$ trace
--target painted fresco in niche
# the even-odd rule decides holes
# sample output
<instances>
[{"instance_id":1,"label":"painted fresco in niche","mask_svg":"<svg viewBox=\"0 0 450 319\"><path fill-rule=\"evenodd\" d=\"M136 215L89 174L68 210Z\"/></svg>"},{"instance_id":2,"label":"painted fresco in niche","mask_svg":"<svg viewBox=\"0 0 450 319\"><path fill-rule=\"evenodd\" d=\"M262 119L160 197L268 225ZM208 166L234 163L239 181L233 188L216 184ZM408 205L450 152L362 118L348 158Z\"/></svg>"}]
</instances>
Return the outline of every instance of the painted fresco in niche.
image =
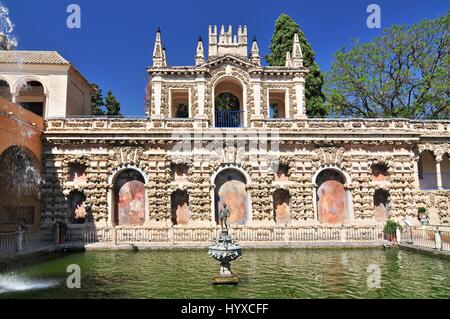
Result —
<instances>
[{"instance_id":1,"label":"painted fresco in niche","mask_svg":"<svg viewBox=\"0 0 450 319\"><path fill-rule=\"evenodd\" d=\"M278 190L276 191L275 191L273 196L274 212L274 217L276 222L279 223L284 224L288 224L290 221L290 196L288 191L284 190Z\"/></svg>"},{"instance_id":2,"label":"painted fresco in niche","mask_svg":"<svg viewBox=\"0 0 450 319\"><path fill-rule=\"evenodd\" d=\"M344 187L345 181L344 177L338 172L330 169L322 171L318 176L315 183L318 185L317 192L317 199L318 219L320 223L327 224L340 224L344 221L346 205L345 204L345 191Z\"/></svg>"},{"instance_id":3,"label":"painted fresco in niche","mask_svg":"<svg viewBox=\"0 0 450 319\"><path fill-rule=\"evenodd\" d=\"M382 164L376 164L372 166L372 180L381 182L386 180L386 178L388 175L388 169L386 165Z\"/></svg>"},{"instance_id":4,"label":"painted fresco in niche","mask_svg":"<svg viewBox=\"0 0 450 319\"><path fill-rule=\"evenodd\" d=\"M248 208L249 210L248 196L246 188L246 178L239 172L232 169L223 170L216 178L215 183L215 195L216 221L218 222L218 212L223 209L225 203L230 211L230 216L228 219L228 223L244 225L248 222Z\"/></svg>"},{"instance_id":5,"label":"painted fresco in niche","mask_svg":"<svg viewBox=\"0 0 450 319\"><path fill-rule=\"evenodd\" d=\"M137 171L129 169L123 172L117 177L115 185L117 204L116 220L118 225L143 225L145 221L145 182L143 176Z\"/></svg>"},{"instance_id":6,"label":"painted fresco in niche","mask_svg":"<svg viewBox=\"0 0 450 319\"><path fill-rule=\"evenodd\" d=\"M189 207L188 205L189 201L189 197L186 191L178 190L173 192L171 196L172 219L172 223L175 225L187 225L189 222Z\"/></svg>"},{"instance_id":7,"label":"painted fresco in niche","mask_svg":"<svg viewBox=\"0 0 450 319\"><path fill-rule=\"evenodd\" d=\"M379 189L375 191L374 198L374 219L378 222L383 222L387 220L388 219L389 203L389 191Z\"/></svg>"},{"instance_id":8,"label":"painted fresco in niche","mask_svg":"<svg viewBox=\"0 0 450 319\"><path fill-rule=\"evenodd\" d=\"M87 212L85 204L86 198L86 197L82 192L78 191L74 191L69 194L68 202L70 217L69 219L71 223L78 224L82 224L86 222L87 216Z\"/></svg>"},{"instance_id":9,"label":"painted fresco in niche","mask_svg":"<svg viewBox=\"0 0 450 319\"><path fill-rule=\"evenodd\" d=\"M71 163L69 166L69 180L74 182L76 184L87 183L86 166L78 163Z\"/></svg>"}]
</instances>

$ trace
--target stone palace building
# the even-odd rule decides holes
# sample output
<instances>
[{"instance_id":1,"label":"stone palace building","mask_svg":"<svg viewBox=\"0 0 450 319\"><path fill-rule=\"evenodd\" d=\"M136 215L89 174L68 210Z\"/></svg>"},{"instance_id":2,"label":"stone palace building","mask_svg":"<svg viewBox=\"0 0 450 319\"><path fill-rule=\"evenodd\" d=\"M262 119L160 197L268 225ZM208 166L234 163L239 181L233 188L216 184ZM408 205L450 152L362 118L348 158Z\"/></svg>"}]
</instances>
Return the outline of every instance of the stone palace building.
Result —
<instances>
[{"instance_id":1,"label":"stone palace building","mask_svg":"<svg viewBox=\"0 0 450 319\"><path fill-rule=\"evenodd\" d=\"M89 98L92 90L80 73L57 53L13 51L0 53L0 75L3 97L15 103L21 103L45 119L42 150L42 188L39 194L41 205L41 225L49 225L60 219L81 227L209 227L217 225L219 211L226 203L231 212L229 220L233 225L261 227L292 225L310 226L325 225L382 225L390 218L418 223L418 207L426 208L431 224L450 224L450 120L425 121L402 119L354 119L308 118L305 108L305 79L309 70L304 67L299 38L295 36L293 50L287 53L286 65L282 67L262 66L257 40L248 41L247 27L239 27L236 34L229 28L210 26L207 45L199 38L193 66L170 66L159 29L156 35L153 53L153 64L149 69L147 117L138 119L90 117ZM24 79L32 89L22 94L17 79ZM22 68L12 68L16 55L22 56Z\"/></svg>"}]
</instances>

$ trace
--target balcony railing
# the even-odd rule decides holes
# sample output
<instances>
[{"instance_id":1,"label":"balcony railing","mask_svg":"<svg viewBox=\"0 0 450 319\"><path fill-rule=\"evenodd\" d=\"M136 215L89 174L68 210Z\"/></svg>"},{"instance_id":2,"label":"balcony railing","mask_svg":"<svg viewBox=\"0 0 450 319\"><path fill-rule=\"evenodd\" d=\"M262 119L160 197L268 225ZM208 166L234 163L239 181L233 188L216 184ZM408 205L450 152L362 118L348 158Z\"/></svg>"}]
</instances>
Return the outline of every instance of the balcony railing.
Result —
<instances>
[{"instance_id":1,"label":"balcony railing","mask_svg":"<svg viewBox=\"0 0 450 319\"><path fill-rule=\"evenodd\" d=\"M420 189L423 190L434 190L438 189L438 177L440 176L442 183L442 188L445 189L450 189L450 173L443 173L439 174L433 173L422 173L419 180L420 184Z\"/></svg>"},{"instance_id":2,"label":"balcony railing","mask_svg":"<svg viewBox=\"0 0 450 319\"><path fill-rule=\"evenodd\" d=\"M215 127L224 128L238 128L242 127L244 113L245 112L241 111L219 110L215 112Z\"/></svg>"}]
</instances>

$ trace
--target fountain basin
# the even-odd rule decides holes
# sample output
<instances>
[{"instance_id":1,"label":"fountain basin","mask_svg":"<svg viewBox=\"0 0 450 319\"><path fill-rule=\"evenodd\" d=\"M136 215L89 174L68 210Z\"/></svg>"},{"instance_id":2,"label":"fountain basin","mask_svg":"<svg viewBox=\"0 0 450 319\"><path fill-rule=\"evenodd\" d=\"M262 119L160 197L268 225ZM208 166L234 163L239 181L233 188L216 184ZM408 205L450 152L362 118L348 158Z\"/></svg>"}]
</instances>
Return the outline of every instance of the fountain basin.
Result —
<instances>
[{"instance_id":1,"label":"fountain basin","mask_svg":"<svg viewBox=\"0 0 450 319\"><path fill-rule=\"evenodd\" d=\"M227 229L221 231L217 239L216 243L208 248L208 254L215 259L220 262L220 270L218 275L213 278L213 284L222 285L234 285L239 283L239 277L234 274L231 270L231 262L237 259L242 256L242 251L240 246L233 241Z\"/></svg>"}]
</instances>

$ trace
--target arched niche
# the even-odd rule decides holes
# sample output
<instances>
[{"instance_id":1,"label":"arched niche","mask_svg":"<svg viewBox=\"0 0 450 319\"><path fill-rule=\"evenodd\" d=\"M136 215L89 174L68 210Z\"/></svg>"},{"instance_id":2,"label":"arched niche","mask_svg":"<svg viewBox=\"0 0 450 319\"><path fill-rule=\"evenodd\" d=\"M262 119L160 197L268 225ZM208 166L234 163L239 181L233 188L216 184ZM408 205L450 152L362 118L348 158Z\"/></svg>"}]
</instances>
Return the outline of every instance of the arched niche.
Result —
<instances>
[{"instance_id":1,"label":"arched niche","mask_svg":"<svg viewBox=\"0 0 450 319\"><path fill-rule=\"evenodd\" d=\"M189 196L186 190L181 190L179 189L171 194L171 213L172 223L175 225L187 225L189 222Z\"/></svg>"},{"instance_id":2,"label":"arched niche","mask_svg":"<svg viewBox=\"0 0 450 319\"><path fill-rule=\"evenodd\" d=\"M86 200L86 196L83 192L76 190L69 193L68 199L69 221L73 224L83 224L87 222L87 208L85 204Z\"/></svg>"},{"instance_id":3,"label":"arched niche","mask_svg":"<svg viewBox=\"0 0 450 319\"><path fill-rule=\"evenodd\" d=\"M130 168L119 171L113 181L114 190L113 191L114 196L113 200L114 210L114 214L113 221L115 225L143 225L146 217L146 202L145 179L143 175L137 170L132 168Z\"/></svg>"},{"instance_id":4,"label":"arched niche","mask_svg":"<svg viewBox=\"0 0 450 319\"><path fill-rule=\"evenodd\" d=\"M345 186L348 181L348 177L341 171L335 168L325 168L317 173L313 181L316 185L314 194L316 209L316 219L322 224L341 224L345 221L351 219L351 209L352 205L351 192Z\"/></svg>"},{"instance_id":5,"label":"arched niche","mask_svg":"<svg viewBox=\"0 0 450 319\"><path fill-rule=\"evenodd\" d=\"M390 199L390 195L388 191L383 189L377 189L374 194L374 219L378 222L383 222L387 220L388 219L389 209Z\"/></svg>"},{"instance_id":6,"label":"arched niche","mask_svg":"<svg viewBox=\"0 0 450 319\"><path fill-rule=\"evenodd\" d=\"M223 208L225 203L230 211L230 216L227 221L231 224L245 225L250 220L250 199L246 187L248 179L246 177L243 173L236 169L228 168L220 171L214 178L214 206L215 213L214 215L216 223L219 223L218 214Z\"/></svg>"},{"instance_id":7,"label":"arched niche","mask_svg":"<svg viewBox=\"0 0 450 319\"><path fill-rule=\"evenodd\" d=\"M273 197L273 207L274 219L276 223L283 224L289 224L290 220L290 203L291 199L290 196L289 191L283 189L279 189L274 192Z\"/></svg>"}]
</instances>

